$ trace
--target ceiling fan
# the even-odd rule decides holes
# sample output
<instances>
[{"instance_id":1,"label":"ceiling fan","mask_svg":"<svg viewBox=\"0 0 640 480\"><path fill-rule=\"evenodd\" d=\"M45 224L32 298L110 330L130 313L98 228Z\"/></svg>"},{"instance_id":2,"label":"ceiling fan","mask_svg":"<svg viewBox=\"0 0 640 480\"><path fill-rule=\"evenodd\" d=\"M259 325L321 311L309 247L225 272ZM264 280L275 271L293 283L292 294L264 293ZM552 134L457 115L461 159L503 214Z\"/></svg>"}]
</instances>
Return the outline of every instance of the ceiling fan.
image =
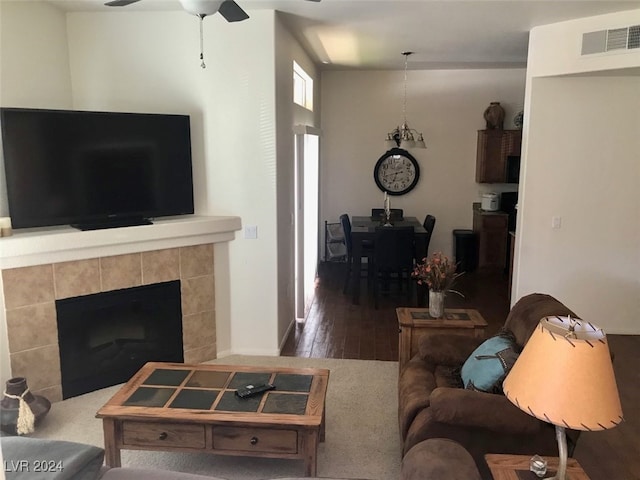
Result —
<instances>
[{"instance_id":1,"label":"ceiling fan","mask_svg":"<svg viewBox=\"0 0 640 480\"><path fill-rule=\"evenodd\" d=\"M203 17L214 14L218 12L229 22L243 21L249 18L248 14L233 0L179 0L184 10L194 15ZM113 0L105 3L106 6L115 7L123 7L137 2L141 0ZM322 0L306 0L317 2Z\"/></svg>"},{"instance_id":2,"label":"ceiling fan","mask_svg":"<svg viewBox=\"0 0 640 480\"><path fill-rule=\"evenodd\" d=\"M203 19L208 16L219 13L229 22L236 22L248 19L249 15L233 0L178 0L185 11L198 17L200 22L200 45L201 49L200 56L202 69L207 67L204 62L203 45ZM112 0L105 3L104 6L115 7L123 7L137 2L141 0ZM322 0L306 0L309 1L318 2Z\"/></svg>"}]
</instances>

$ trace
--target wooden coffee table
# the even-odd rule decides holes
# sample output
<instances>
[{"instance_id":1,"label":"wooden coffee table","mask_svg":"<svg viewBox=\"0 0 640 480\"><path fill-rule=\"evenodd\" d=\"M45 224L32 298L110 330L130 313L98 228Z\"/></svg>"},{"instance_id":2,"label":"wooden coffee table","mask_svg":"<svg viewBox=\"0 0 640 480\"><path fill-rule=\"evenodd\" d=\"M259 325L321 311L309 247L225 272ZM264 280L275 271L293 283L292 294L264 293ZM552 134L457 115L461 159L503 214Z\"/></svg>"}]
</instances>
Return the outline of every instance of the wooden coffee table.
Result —
<instances>
[{"instance_id":1,"label":"wooden coffee table","mask_svg":"<svg viewBox=\"0 0 640 480\"><path fill-rule=\"evenodd\" d=\"M305 476L316 476L318 442L324 440L325 400L329 374L329 370L260 367L149 362L98 411L96 416L103 419L106 465L116 467L121 465L120 449L128 449L195 452L304 460ZM235 396L235 390L246 384L273 383L277 389L244 399Z\"/></svg>"},{"instance_id":2,"label":"wooden coffee table","mask_svg":"<svg viewBox=\"0 0 640 480\"><path fill-rule=\"evenodd\" d=\"M495 454L486 454L485 458L494 480L539 480L539 477L529 471L529 467L531 456L525 455ZM589 480L589 478L577 461L570 457L567 462L567 475L569 480ZM543 457L548 461L546 478L552 475L557 471L559 461L557 457Z\"/></svg>"},{"instance_id":3,"label":"wooden coffee table","mask_svg":"<svg viewBox=\"0 0 640 480\"><path fill-rule=\"evenodd\" d=\"M452 333L480 338L484 337L487 323L478 311L473 309L445 309L444 318L435 319L430 316L428 308L421 308L399 307L396 311L400 331L399 338L399 370L401 371L405 364L417 353L420 341L424 336L442 333Z\"/></svg>"}]
</instances>

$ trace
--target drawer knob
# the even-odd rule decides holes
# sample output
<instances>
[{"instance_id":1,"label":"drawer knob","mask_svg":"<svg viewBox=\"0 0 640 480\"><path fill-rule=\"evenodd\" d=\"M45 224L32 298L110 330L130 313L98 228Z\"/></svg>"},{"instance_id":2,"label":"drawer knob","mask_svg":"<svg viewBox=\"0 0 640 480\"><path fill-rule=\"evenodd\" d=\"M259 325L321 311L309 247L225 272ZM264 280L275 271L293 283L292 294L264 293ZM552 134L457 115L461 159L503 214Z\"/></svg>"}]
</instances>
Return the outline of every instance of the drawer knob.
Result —
<instances>
[{"instance_id":1,"label":"drawer knob","mask_svg":"<svg viewBox=\"0 0 640 480\"><path fill-rule=\"evenodd\" d=\"M250 440L250 444L252 445L256 445L258 442L258 438L254 436Z\"/></svg>"},{"instance_id":2,"label":"drawer knob","mask_svg":"<svg viewBox=\"0 0 640 480\"><path fill-rule=\"evenodd\" d=\"M168 436L166 432L162 432L159 436L160 441L161 440L165 440L167 437Z\"/></svg>"}]
</instances>

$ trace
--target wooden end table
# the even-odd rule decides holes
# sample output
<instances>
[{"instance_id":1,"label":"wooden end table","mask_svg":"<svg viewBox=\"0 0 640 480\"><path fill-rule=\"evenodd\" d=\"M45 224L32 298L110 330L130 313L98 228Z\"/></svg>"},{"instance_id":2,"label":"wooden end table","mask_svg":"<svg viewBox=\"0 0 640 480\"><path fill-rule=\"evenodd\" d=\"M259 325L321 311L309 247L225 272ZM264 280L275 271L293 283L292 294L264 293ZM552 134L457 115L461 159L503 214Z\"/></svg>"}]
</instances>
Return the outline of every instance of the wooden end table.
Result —
<instances>
[{"instance_id":1,"label":"wooden end table","mask_svg":"<svg viewBox=\"0 0 640 480\"><path fill-rule=\"evenodd\" d=\"M487 323L476 309L445 309L444 318L435 319L430 316L428 308L397 307L396 312L399 325L399 366L400 372L403 367L418 351L420 340L423 336L444 333L452 333L479 338L484 338Z\"/></svg>"},{"instance_id":2,"label":"wooden end table","mask_svg":"<svg viewBox=\"0 0 640 480\"><path fill-rule=\"evenodd\" d=\"M193 452L304 460L305 476L316 476L318 442L324 440L325 400L330 370L306 368L278 368L204 364L192 365L177 363L149 362L98 411L96 416L103 419L106 466L117 467L121 465L120 449L128 449ZM243 399L236 397L235 390L248 384L258 385L262 383L273 383L277 389Z\"/></svg>"},{"instance_id":3,"label":"wooden end table","mask_svg":"<svg viewBox=\"0 0 640 480\"><path fill-rule=\"evenodd\" d=\"M539 480L539 477L529 471L529 465L531 456L525 455L491 454L486 454L485 458L494 480ZM589 480L589 478L577 461L573 458L569 458L567 464L567 473L569 480ZM548 464L546 477L554 474L557 469L559 461L557 457L544 457Z\"/></svg>"}]
</instances>

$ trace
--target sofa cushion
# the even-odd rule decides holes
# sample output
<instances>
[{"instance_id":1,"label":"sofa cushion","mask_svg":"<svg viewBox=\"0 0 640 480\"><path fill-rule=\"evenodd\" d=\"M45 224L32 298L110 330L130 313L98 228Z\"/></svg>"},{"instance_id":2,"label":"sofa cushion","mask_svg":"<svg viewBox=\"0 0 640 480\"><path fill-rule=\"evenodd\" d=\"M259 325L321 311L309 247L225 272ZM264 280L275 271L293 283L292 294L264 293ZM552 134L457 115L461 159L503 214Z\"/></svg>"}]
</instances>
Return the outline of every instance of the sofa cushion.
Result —
<instances>
[{"instance_id":1,"label":"sofa cushion","mask_svg":"<svg viewBox=\"0 0 640 480\"><path fill-rule=\"evenodd\" d=\"M506 320L503 328L509 331L514 335L516 343L521 347L525 345L542 318L549 316L571 316L578 319L580 317L555 298L547 294L533 293L520 298L511 309Z\"/></svg>"},{"instance_id":2,"label":"sofa cushion","mask_svg":"<svg viewBox=\"0 0 640 480\"><path fill-rule=\"evenodd\" d=\"M436 386L439 387L464 388L463 387L460 374L460 368L439 365L435 367L435 374Z\"/></svg>"},{"instance_id":3,"label":"sofa cushion","mask_svg":"<svg viewBox=\"0 0 640 480\"><path fill-rule=\"evenodd\" d=\"M129 468L130 467L122 468L109 468L100 480L224 480L223 478L210 476L155 469ZM283 478L279 480L313 480L309 477L304 478L297 477L293 478ZM325 480L346 480L344 479L334 479L326 478Z\"/></svg>"},{"instance_id":4,"label":"sofa cushion","mask_svg":"<svg viewBox=\"0 0 640 480\"><path fill-rule=\"evenodd\" d=\"M104 450L96 446L59 440L40 439L27 437L2 437L1 440L6 480L95 480L99 477L104 456Z\"/></svg>"},{"instance_id":5,"label":"sofa cushion","mask_svg":"<svg viewBox=\"0 0 640 480\"><path fill-rule=\"evenodd\" d=\"M411 448L404 457L402 461L400 480L480 480L480 475L472 457L460 444L448 439L436 438L422 441Z\"/></svg>"},{"instance_id":6,"label":"sofa cushion","mask_svg":"<svg viewBox=\"0 0 640 480\"><path fill-rule=\"evenodd\" d=\"M166 470L134 468L119 468L108 468L105 474L99 480L225 480L217 477L199 475Z\"/></svg>"},{"instance_id":7,"label":"sofa cushion","mask_svg":"<svg viewBox=\"0 0 640 480\"><path fill-rule=\"evenodd\" d=\"M462 381L465 388L475 390L492 393L502 392L502 382L518 357L519 350L512 336L505 333L501 333L484 341L468 358L462 367L461 372Z\"/></svg>"}]
</instances>

